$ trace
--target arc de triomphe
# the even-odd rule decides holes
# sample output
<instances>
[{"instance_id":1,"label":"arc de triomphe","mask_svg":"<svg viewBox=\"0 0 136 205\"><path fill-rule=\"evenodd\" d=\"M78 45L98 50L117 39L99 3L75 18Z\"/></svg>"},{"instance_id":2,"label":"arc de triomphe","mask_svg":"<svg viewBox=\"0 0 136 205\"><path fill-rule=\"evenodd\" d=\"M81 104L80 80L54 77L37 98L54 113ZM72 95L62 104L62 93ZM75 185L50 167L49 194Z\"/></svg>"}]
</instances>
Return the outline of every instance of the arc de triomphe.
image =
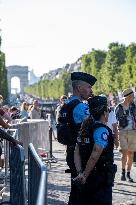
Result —
<instances>
[{"instance_id":1,"label":"arc de triomphe","mask_svg":"<svg viewBox=\"0 0 136 205\"><path fill-rule=\"evenodd\" d=\"M11 93L11 79L14 77L18 77L20 80L20 92L23 93L24 91L24 87L27 86L28 86L28 71L29 73L28 68L27 66L22 66L14 65L12 66L8 66L7 69L7 73L8 87L8 91L10 95Z\"/></svg>"}]
</instances>

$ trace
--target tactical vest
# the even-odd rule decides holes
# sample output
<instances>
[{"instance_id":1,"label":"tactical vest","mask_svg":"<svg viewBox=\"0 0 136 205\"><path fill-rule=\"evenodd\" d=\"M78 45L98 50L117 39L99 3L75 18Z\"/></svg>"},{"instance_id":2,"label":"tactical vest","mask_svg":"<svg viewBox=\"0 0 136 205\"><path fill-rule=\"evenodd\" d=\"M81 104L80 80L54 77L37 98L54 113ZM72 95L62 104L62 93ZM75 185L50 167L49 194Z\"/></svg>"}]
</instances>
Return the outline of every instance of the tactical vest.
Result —
<instances>
[{"instance_id":1,"label":"tactical vest","mask_svg":"<svg viewBox=\"0 0 136 205\"><path fill-rule=\"evenodd\" d=\"M108 143L106 147L107 148L104 148L102 153L100 157L95 166L98 169L103 169L101 168L107 164L113 164L114 159L113 158L114 141L111 129L105 125L104 124L95 122L93 125L91 125L85 128L84 133L84 138L82 135L78 137L79 150L81 158L82 169L84 170L86 166L87 162L90 157L91 153L93 149L94 143L93 132L94 134L95 129L102 127L104 127L108 130L109 134L108 139Z\"/></svg>"},{"instance_id":2,"label":"tactical vest","mask_svg":"<svg viewBox=\"0 0 136 205\"><path fill-rule=\"evenodd\" d=\"M117 119L119 122L119 126L124 129L124 128L128 126L128 121L127 117L128 115L126 114L126 110L125 112L122 104L118 104L118 105L115 111ZM128 109L131 115L134 122L136 122L136 107L134 103L132 103L130 104Z\"/></svg>"}]
</instances>

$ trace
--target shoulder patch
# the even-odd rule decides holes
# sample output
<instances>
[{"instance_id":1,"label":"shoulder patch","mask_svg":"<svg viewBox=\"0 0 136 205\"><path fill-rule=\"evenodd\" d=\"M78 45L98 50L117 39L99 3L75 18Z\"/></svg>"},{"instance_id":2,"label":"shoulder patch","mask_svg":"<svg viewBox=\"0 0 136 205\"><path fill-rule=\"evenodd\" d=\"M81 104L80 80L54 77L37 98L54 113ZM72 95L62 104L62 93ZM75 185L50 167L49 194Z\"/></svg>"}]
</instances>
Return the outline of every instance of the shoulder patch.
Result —
<instances>
[{"instance_id":1,"label":"shoulder patch","mask_svg":"<svg viewBox=\"0 0 136 205\"><path fill-rule=\"evenodd\" d=\"M89 109L87 107L84 112L86 115L89 115Z\"/></svg>"},{"instance_id":2,"label":"shoulder patch","mask_svg":"<svg viewBox=\"0 0 136 205\"><path fill-rule=\"evenodd\" d=\"M104 131L101 135L101 138L105 141L107 141L108 137L108 134L105 132Z\"/></svg>"}]
</instances>

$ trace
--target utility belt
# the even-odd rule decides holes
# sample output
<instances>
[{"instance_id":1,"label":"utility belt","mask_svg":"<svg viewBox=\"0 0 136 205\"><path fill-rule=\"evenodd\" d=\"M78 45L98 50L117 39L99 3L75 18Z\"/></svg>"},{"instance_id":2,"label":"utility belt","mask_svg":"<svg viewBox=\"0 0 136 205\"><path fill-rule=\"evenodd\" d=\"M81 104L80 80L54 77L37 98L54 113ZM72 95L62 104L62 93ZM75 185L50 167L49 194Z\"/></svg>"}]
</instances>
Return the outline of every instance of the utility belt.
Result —
<instances>
[{"instance_id":1,"label":"utility belt","mask_svg":"<svg viewBox=\"0 0 136 205\"><path fill-rule=\"evenodd\" d=\"M87 179L86 183L90 186L92 187L93 191L97 191L101 189L106 186L106 187L110 187L114 186L114 183L115 175L117 171L117 166L116 164L113 164L106 166L102 172L102 168L101 171L97 168L95 167L91 172L91 173ZM74 180L73 178L72 183L74 183L76 185L79 190L83 190L86 186L86 184L80 184L82 183L78 180Z\"/></svg>"},{"instance_id":2,"label":"utility belt","mask_svg":"<svg viewBox=\"0 0 136 205\"><path fill-rule=\"evenodd\" d=\"M107 164L109 163L105 164L104 165L100 167L95 167L94 169L94 173L96 170L99 174L100 173L101 176L102 174L105 180L105 185L108 186L114 186L114 183L115 175L117 171L117 165L115 164L109 164L111 163Z\"/></svg>"}]
</instances>

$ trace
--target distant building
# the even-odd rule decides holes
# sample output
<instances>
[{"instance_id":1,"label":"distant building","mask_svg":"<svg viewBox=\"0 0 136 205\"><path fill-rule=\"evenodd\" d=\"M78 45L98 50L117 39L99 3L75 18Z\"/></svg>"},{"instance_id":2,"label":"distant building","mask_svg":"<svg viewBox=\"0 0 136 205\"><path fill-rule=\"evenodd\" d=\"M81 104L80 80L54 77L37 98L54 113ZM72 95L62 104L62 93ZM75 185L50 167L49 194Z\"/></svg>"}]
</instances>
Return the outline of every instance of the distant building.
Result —
<instances>
[{"instance_id":1,"label":"distant building","mask_svg":"<svg viewBox=\"0 0 136 205\"><path fill-rule=\"evenodd\" d=\"M81 62L82 57L80 57L76 62L71 64L67 64L62 68L58 68L54 70L49 71L49 72L42 75L40 79L43 80L53 80L59 78L63 72L67 72L69 73L79 71L81 71L82 61Z\"/></svg>"}]
</instances>

